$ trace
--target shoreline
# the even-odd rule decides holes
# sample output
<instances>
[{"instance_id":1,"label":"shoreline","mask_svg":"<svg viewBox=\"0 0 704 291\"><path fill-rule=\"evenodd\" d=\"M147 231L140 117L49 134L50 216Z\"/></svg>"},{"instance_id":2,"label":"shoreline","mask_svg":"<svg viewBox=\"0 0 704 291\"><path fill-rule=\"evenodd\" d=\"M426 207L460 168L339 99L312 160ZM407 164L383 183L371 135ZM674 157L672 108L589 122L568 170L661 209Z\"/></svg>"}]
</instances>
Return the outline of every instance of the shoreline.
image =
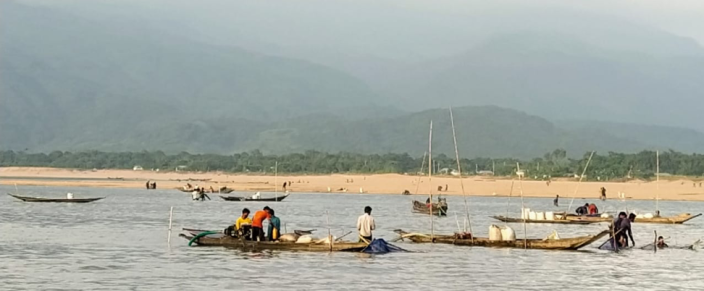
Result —
<instances>
[{"instance_id":1,"label":"shoreline","mask_svg":"<svg viewBox=\"0 0 704 291\"><path fill-rule=\"evenodd\" d=\"M435 195L462 195L462 181L467 196L507 197L514 186L511 196L518 197L522 189L524 197L554 198L556 194L564 198L577 198L598 199L600 194L599 189L604 186L607 190L607 199L619 199L619 193L624 193L627 200L654 200L657 196L661 200L684 201L704 201L704 188L700 181L683 179L671 181L663 180L658 183L645 181L611 182L580 182L564 179L554 180L548 185L545 181L513 180L504 177L482 176L469 176L461 178L444 176L434 176L429 184L427 176L417 176L397 174L381 174L363 175L359 174L293 175L283 174L279 176L267 175L237 174L218 172L195 173L191 172L164 172L121 170L86 170L51 168L17 167L0 167L0 185L35 186L53 186L145 189L146 181L156 181L158 189L173 189L176 194L176 188L187 184L217 188L226 186L240 192L272 192L276 190L283 192L283 181L292 182L291 186L286 188L292 192L326 193L375 194L400 195L406 190L413 194L426 195L430 190ZM437 191L438 186L444 191Z\"/></svg>"}]
</instances>

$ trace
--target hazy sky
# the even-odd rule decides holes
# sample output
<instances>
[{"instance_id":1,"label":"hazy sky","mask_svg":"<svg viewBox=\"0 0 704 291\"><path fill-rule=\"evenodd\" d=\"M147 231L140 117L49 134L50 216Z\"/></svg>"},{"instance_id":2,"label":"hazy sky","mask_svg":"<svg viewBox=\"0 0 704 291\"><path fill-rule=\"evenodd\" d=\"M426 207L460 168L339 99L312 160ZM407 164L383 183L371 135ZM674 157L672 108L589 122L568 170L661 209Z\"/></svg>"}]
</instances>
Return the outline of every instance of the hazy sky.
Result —
<instances>
[{"instance_id":1,"label":"hazy sky","mask_svg":"<svg viewBox=\"0 0 704 291\"><path fill-rule=\"evenodd\" d=\"M237 0L206 0L202 1L180 0L51 0L22 0L20 1L48 5L59 5L84 4L88 2L100 2L115 7L127 3L155 10L160 10L175 17L184 17L182 21L189 21L188 15L197 16L205 16L222 20L233 16L242 7L266 7L270 9L282 8L271 14L275 17L278 13L295 14L310 10L320 12L320 18L326 18L325 11L332 15L344 13L370 13L376 8L392 8L410 11L461 16L496 15L509 14L524 10L532 10L571 9L605 15L615 16L622 19L653 26L683 36L687 36L697 39L699 43L704 43L704 1L698 0L532 0L417 0L271 0L264 1L258 0L241 1ZM361 14L360 19L365 17Z\"/></svg>"}]
</instances>

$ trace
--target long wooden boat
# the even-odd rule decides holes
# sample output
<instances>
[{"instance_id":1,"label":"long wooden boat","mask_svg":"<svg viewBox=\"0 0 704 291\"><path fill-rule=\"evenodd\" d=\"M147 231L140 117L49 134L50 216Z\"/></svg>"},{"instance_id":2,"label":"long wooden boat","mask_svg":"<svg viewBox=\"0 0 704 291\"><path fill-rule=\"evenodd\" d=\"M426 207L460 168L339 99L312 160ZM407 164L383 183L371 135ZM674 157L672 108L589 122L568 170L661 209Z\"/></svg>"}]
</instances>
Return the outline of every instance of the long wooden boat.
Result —
<instances>
[{"instance_id":1,"label":"long wooden boat","mask_svg":"<svg viewBox=\"0 0 704 291\"><path fill-rule=\"evenodd\" d=\"M441 200L440 203L432 203L432 214L440 216L446 216L448 208L447 203L443 200ZM419 201L413 200L413 212L417 213L426 214L430 214L430 210L427 204Z\"/></svg>"},{"instance_id":2,"label":"long wooden boat","mask_svg":"<svg viewBox=\"0 0 704 291\"><path fill-rule=\"evenodd\" d=\"M693 215L689 213L683 213L678 215L672 216L664 216L648 218L637 218L633 221L636 223L642 223L665 224L682 224L688 221L698 217L702 215L702 213L697 214ZM610 217L580 216L572 215L567 215L566 218L567 220L580 221L609 222L608 223L612 222L615 218Z\"/></svg>"},{"instance_id":3,"label":"long wooden boat","mask_svg":"<svg viewBox=\"0 0 704 291\"><path fill-rule=\"evenodd\" d=\"M92 198L75 198L71 199L65 198L50 198L30 197L15 195L7 193L8 195L23 201L26 202L36 202L59 203L87 203L97 201L105 198L106 197Z\"/></svg>"},{"instance_id":4,"label":"long wooden boat","mask_svg":"<svg viewBox=\"0 0 704 291\"><path fill-rule=\"evenodd\" d=\"M220 246L239 249L247 251L270 250L302 251L321 252L361 252L369 244L361 242L335 242L331 244L325 243L306 243L284 242L263 242L243 240L223 234L217 233L207 235L196 239L195 243L200 246ZM178 235L190 241L195 237L192 233Z\"/></svg>"},{"instance_id":5,"label":"long wooden boat","mask_svg":"<svg viewBox=\"0 0 704 291\"><path fill-rule=\"evenodd\" d=\"M276 197L266 198L256 198L248 197L226 196L219 196L223 199L227 201L237 201L244 202L242 201L263 202L278 202L282 201L290 195L291 194L284 194L286 195Z\"/></svg>"},{"instance_id":6,"label":"long wooden boat","mask_svg":"<svg viewBox=\"0 0 704 291\"><path fill-rule=\"evenodd\" d=\"M457 238L453 235L436 235L431 238L430 234L408 233L402 234L402 238L407 238L416 243L440 243L458 245L485 247L508 248L546 249L547 250L577 250L594 242L607 235L610 230L605 230L597 234L572 238L550 239L517 239L513 241L502 241L490 240L487 238L476 237L472 239L462 238Z\"/></svg>"},{"instance_id":7,"label":"long wooden boat","mask_svg":"<svg viewBox=\"0 0 704 291\"><path fill-rule=\"evenodd\" d=\"M566 219L544 220L536 220L517 218L513 218L502 216L490 216L493 218L499 220L503 222L512 223L532 223L555 224L568 224L583 225L588 224L597 223L600 221L588 220L570 220Z\"/></svg>"}]
</instances>

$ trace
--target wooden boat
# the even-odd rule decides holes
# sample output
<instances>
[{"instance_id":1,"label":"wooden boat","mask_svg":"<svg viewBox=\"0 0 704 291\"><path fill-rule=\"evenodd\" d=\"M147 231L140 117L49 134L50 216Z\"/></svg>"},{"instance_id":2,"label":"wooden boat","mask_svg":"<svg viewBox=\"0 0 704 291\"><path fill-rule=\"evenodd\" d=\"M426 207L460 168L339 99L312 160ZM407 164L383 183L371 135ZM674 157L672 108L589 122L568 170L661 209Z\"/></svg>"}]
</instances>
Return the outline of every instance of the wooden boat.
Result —
<instances>
[{"instance_id":1,"label":"wooden boat","mask_svg":"<svg viewBox=\"0 0 704 291\"><path fill-rule=\"evenodd\" d=\"M289 193L285 194L286 195L276 197L266 198L256 198L248 197L226 196L219 196L223 199L227 201L240 201L267 202L278 202L282 201L290 195Z\"/></svg>"},{"instance_id":2,"label":"wooden boat","mask_svg":"<svg viewBox=\"0 0 704 291\"><path fill-rule=\"evenodd\" d=\"M224 188L209 190L211 189L204 189L205 193L217 194L219 193L224 194L228 194L236 190L226 187L222 187ZM196 190L193 188L189 189L185 189L182 187L176 187L175 189L179 190L179 191L187 193L191 193Z\"/></svg>"},{"instance_id":3,"label":"wooden boat","mask_svg":"<svg viewBox=\"0 0 704 291\"><path fill-rule=\"evenodd\" d=\"M226 187L223 187L219 189L215 189L215 191L210 191L210 193L217 193L228 194L234 191L234 189Z\"/></svg>"},{"instance_id":4,"label":"wooden boat","mask_svg":"<svg viewBox=\"0 0 704 291\"><path fill-rule=\"evenodd\" d=\"M271 250L301 251L324 252L360 252L369 244L361 242L335 242L331 244L327 243L305 243L283 242L262 242L243 240L219 233L205 235L205 236L196 239L195 243L200 246L220 246L240 249L246 251ZM190 241L195 237L192 233L178 235Z\"/></svg>"},{"instance_id":5,"label":"wooden boat","mask_svg":"<svg viewBox=\"0 0 704 291\"><path fill-rule=\"evenodd\" d=\"M682 224L688 221L698 217L702 215L701 213L694 215L687 213L683 213L678 215L665 217L665 216L656 217L648 218L636 218L634 222L637 223L670 224ZM566 220L581 221L607 222L609 223L615 219L611 217L587 216L567 215Z\"/></svg>"},{"instance_id":6,"label":"wooden boat","mask_svg":"<svg viewBox=\"0 0 704 291\"><path fill-rule=\"evenodd\" d=\"M416 243L440 243L469 246L507 248L520 248L535 249L558 250L577 250L594 242L607 235L610 230L605 230L597 234L572 238L552 239L517 239L513 241L498 241L485 238L476 237L472 239L464 238L457 238L453 235L437 235L433 236L432 241L430 234L408 233L402 232L402 238L407 238Z\"/></svg>"},{"instance_id":7,"label":"wooden boat","mask_svg":"<svg viewBox=\"0 0 704 291\"><path fill-rule=\"evenodd\" d=\"M499 220L503 222L512 223L532 223L555 224L570 224L583 225L588 224L597 223L600 221L588 220L571 220L565 219L543 220L536 220L517 218L513 218L502 216L490 216L493 218Z\"/></svg>"},{"instance_id":8,"label":"wooden boat","mask_svg":"<svg viewBox=\"0 0 704 291\"><path fill-rule=\"evenodd\" d=\"M433 203L432 211L433 215L446 216L448 208L445 198L441 198L438 203ZM418 213L426 214L430 214L430 210L426 203L423 203L419 201L413 200L413 212Z\"/></svg>"},{"instance_id":9,"label":"wooden boat","mask_svg":"<svg viewBox=\"0 0 704 291\"><path fill-rule=\"evenodd\" d=\"M30 197L15 195L7 193L8 195L23 201L26 202L36 202L59 203L87 203L97 201L105 198L104 197L94 198L75 198L71 199L65 198L50 198Z\"/></svg>"}]
</instances>

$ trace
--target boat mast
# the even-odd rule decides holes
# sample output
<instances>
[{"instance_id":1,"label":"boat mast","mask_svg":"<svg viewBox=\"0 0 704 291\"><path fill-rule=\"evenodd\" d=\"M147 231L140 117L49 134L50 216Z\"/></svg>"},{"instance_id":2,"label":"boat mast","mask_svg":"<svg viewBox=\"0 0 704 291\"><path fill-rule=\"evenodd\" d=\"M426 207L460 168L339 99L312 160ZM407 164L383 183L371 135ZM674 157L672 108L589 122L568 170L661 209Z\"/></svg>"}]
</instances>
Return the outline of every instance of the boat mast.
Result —
<instances>
[{"instance_id":1,"label":"boat mast","mask_svg":"<svg viewBox=\"0 0 704 291\"><path fill-rule=\"evenodd\" d=\"M656 194L656 211L659 211L659 171L659 151L656 151L656 185L657 189Z\"/></svg>"},{"instance_id":2,"label":"boat mast","mask_svg":"<svg viewBox=\"0 0 704 291\"><path fill-rule=\"evenodd\" d=\"M469 228L470 234L473 234L471 222L469 215L469 211L467 199L463 181L461 168L457 142L454 121L453 113L451 107L449 109L451 120L452 131L457 164L458 174L460 180L461 188L464 200L465 210L466 214L466 218L469 223ZM473 241L474 235L471 235L472 243Z\"/></svg>"},{"instance_id":3,"label":"boat mast","mask_svg":"<svg viewBox=\"0 0 704 291\"><path fill-rule=\"evenodd\" d=\"M578 183L575 188L575 190L572 196L572 198L566 212L565 211L565 215L569 212L576 196L580 185L584 177L586 172L595 152L593 151L592 151L586 164L579 179Z\"/></svg>"},{"instance_id":4,"label":"boat mast","mask_svg":"<svg viewBox=\"0 0 704 291\"><path fill-rule=\"evenodd\" d=\"M431 229L431 241L434 241L433 209L432 188L431 177L432 179L432 170L433 172L432 166L432 131L433 125L432 120L430 122L428 150L428 159L429 171L428 175L429 179L429 197L430 201L429 206L430 221Z\"/></svg>"},{"instance_id":5,"label":"boat mast","mask_svg":"<svg viewBox=\"0 0 704 291\"><path fill-rule=\"evenodd\" d=\"M422 164L419 173L421 173L418 177L416 184L417 185L415 193L418 194L419 192L419 188L422 176L424 175L422 174L425 166L425 161L427 154L425 151L422 160Z\"/></svg>"},{"instance_id":6,"label":"boat mast","mask_svg":"<svg viewBox=\"0 0 704 291\"><path fill-rule=\"evenodd\" d=\"M278 161L275 161L275 201L278 201L278 182L277 178L278 170Z\"/></svg>"}]
</instances>

